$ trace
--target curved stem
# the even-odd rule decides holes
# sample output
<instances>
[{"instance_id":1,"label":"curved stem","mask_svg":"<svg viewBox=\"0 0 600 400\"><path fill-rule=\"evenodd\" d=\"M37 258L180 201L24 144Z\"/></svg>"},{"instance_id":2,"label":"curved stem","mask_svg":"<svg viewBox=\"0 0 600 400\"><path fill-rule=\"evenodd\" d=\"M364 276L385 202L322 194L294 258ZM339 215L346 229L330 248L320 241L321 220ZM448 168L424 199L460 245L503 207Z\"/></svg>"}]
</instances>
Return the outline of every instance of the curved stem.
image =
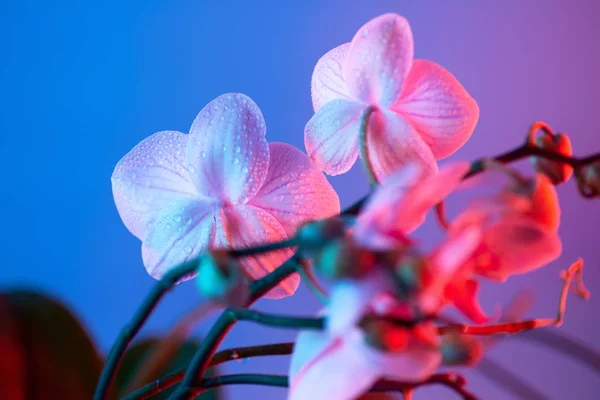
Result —
<instances>
[{"instance_id":1,"label":"curved stem","mask_svg":"<svg viewBox=\"0 0 600 400\"><path fill-rule=\"evenodd\" d=\"M174 287L174 285L187 275L193 273L197 265L196 259L185 263L169 272L158 282L155 285L138 310L132 319L122 330L111 350L104 365L93 399L96 400L102 400L106 398L114 378L115 373L123 357L125 349L144 324L153 310L166 293Z\"/></svg>"},{"instance_id":2,"label":"curved stem","mask_svg":"<svg viewBox=\"0 0 600 400\"><path fill-rule=\"evenodd\" d=\"M239 360L254 357L285 355L291 354L294 346L294 342L244 347L228 349L216 353L212 358L209 365L211 367L233 360ZM185 374L185 368L167 375L145 385L126 396L121 400L143 400L155 395L180 382Z\"/></svg>"},{"instance_id":3,"label":"curved stem","mask_svg":"<svg viewBox=\"0 0 600 400\"><path fill-rule=\"evenodd\" d=\"M362 161L371 187L375 187L378 183L378 180L375 174L370 157L367 139L369 123L372 114L375 110L374 106L369 106L364 112L361 118L361 124L359 132L359 148Z\"/></svg>"},{"instance_id":4,"label":"curved stem","mask_svg":"<svg viewBox=\"0 0 600 400\"><path fill-rule=\"evenodd\" d=\"M466 380L459 375L449 374L437 374L422 382L416 383L411 383L383 380L378 382L371 388L370 393L394 392L402 392L411 391L419 387L431 385L443 385L453 390L465 400L477 400L476 396L465 388ZM204 378L192 388L198 393L209 389L227 385L240 384L269 386L285 388L289 386L289 380L287 376L283 375L247 374L234 374L221 376ZM122 400L136 400L145 399L157 393L146 392L143 397L140 395L133 397L134 393Z\"/></svg>"},{"instance_id":5,"label":"curved stem","mask_svg":"<svg viewBox=\"0 0 600 400\"><path fill-rule=\"evenodd\" d=\"M181 384L177 389L170 397L172 399L189 399L194 397L196 392L193 387L198 381L202 379L217 348L236 322L236 319L234 314L225 310L210 330L207 336L194 356L184 377ZM295 254L291 259L287 261L281 266L259 280L252 282L250 287L251 293L250 299L247 305L248 307L274 287L284 279L295 272L299 261Z\"/></svg>"}]
</instances>

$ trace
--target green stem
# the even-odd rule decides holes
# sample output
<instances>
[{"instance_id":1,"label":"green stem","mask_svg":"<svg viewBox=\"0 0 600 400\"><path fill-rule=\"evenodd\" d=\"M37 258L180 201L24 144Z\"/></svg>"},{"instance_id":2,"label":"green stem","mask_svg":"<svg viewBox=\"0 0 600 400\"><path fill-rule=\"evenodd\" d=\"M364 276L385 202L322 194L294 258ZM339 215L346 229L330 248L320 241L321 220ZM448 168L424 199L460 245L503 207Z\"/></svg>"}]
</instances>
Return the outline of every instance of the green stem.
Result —
<instances>
[{"instance_id":1,"label":"green stem","mask_svg":"<svg viewBox=\"0 0 600 400\"><path fill-rule=\"evenodd\" d=\"M368 393L403 392L415 389L422 386L433 385L443 385L453 390L465 400L477 400L476 396L465 388L466 381L462 377L451 374L437 374L422 382L418 383L409 383L386 380L382 380L376 383ZM205 378L194 387L198 393L208 389L227 385L238 384L259 385L285 388L290 386L288 376L282 375L248 374L235 374L222 376Z\"/></svg>"},{"instance_id":2,"label":"green stem","mask_svg":"<svg viewBox=\"0 0 600 400\"><path fill-rule=\"evenodd\" d=\"M376 109L370 106L364 112L361 118L361 124L359 132L359 147L360 153L364 168L367 174L368 179L371 187L377 186L378 180L375 174L371 160L367 141L368 127L371 116Z\"/></svg>"},{"instance_id":3,"label":"green stem","mask_svg":"<svg viewBox=\"0 0 600 400\"><path fill-rule=\"evenodd\" d=\"M284 343L244 347L228 349L216 353L212 358L209 365L210 367L234 360L238 360L255 357L282 355L288 355L292 353L294 345L293 341ZM160 378L136 390L125 397L121 400L143 400L153 396L174 385L182 380L185 374L185 368Z\"/></svg>"},{"instance_id":4,"label":"green stem","mask_svg":"<svg viewBox=\"0 0 600 400\"><path fill-rule=\"evenodd\" d=\"M181 383L174 393L170 397L170 399L190 399L195 397L197 392L194 388L195 384L202 379L209 365L209 361L215 353L217 348L236 322L236 314L229 311L225 310L220 316L210 330L193 358ZM251 305L279 283L280 282L295 272L299 261L297 256L293 256L292 258L266 276L251 283L251 295L247 307Z\"/></svg>"},{"instance_id":5,"label":"green stem","mask_svg":"<svg viewBox=\"0 0 600 400\"><path fill-rule=\"evenodd\" d=\"M106 398L114 378L115 373L123 357L125 349L147 320L152 311L167 292L172 289L177 282L187 275L194 272L197 264L196 259L185 263L169 272L158 282L157 282L132 319L122 330L111 350L104 365L94 396L94 400L102 400Z\"/></svg>"}]
</instances>

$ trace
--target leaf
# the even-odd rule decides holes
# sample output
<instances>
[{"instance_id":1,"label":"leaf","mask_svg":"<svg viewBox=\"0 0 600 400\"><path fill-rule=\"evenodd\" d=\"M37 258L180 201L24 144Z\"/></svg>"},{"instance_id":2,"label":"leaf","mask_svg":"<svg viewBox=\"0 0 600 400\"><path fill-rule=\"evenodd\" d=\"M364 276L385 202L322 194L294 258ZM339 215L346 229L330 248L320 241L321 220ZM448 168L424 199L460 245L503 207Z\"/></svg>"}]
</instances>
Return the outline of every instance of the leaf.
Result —
<instances>
[{"instance_id":1,"label":"leaf","mask_svg":"<svg viewBox=\"0 0 600 400\"><path fill-rule=\"evenodd\" d=\"M87 400L91 398L101 371L103 361L83 326L69 310L55 299L31 290L23 289L0 293L0 379L0 398L15 400L57 399Z\"/></svg>"},{"instance_id":2,"label":"leaf","mask_svg":"<svg viewBox=\"0 0 600 400\"><path fill-rule=\"evenodd\" d=\"M124 395L123 391L128 389L131 381L139 370L143 368L147 362L147 357L155 355L155 350L162 340L153 338L140 341L134 345L127 351L117 374L115 384L115 392ZM150 380L154 380L173 372L187 367L199 346L199 342L192 340L188 340L179 347L178 351L157 369L158 372L149 377ZM200 400L217 400L220 398L218 389L211 389L196 398ZM151 398L159 400L166 400L176 387L176 384ZM214 368L213 371L209 370L207 375L210 376L214 373Z\"/></svg>"}]
</instances>

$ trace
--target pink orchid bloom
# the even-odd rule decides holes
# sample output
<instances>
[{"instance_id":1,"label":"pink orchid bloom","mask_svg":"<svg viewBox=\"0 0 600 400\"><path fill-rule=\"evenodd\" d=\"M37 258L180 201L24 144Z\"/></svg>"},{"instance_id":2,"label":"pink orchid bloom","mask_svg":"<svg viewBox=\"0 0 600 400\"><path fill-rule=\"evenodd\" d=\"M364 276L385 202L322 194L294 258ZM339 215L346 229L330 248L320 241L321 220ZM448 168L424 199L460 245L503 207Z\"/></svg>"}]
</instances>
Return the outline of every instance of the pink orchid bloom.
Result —
<instances>
[{"instance_id":1,"label":"pink orchid bloom","mask_svg":"<svg viewBox=\"0 0 600 400\"><path fill-rule=\"evenodd\" d=\"M359 132L367 110L374 110L370 117L366 137L369 160L376 178L381 180L403 165L411 162L419 164L427 174L437 171L436 161L454 153L468 140L478 120L479 110L477 104L451 73L434 62L413 59L413 37L407 19L395 14L385 14L370 21L358 30L352 41L335 48L327 53L318 61L313 74L311 91L315 114L305 127L305 143L308 155L328 174L337 175L348 171L356 160L359 153Z\"/></svg>"},{"instance_id":2,"label":"pink orchid bloom","mask_svg":"<svg viewBox=\"0 0 600 400\"><path fill-rule=\"evenodd\" d=\"M244 248L255 245L284 240L293 235L297 227L308 220L325 218L339 213L339 198L320 171L312 166L308 157L292 146L281 143L268 144L265 137L266 129L263 117L257 105L248 97L242 94L225 94L212 101L198 114L188 134L172 131L159 132L142 141L118 163L112 176L113 194L120 215L127 228L142 241L142 253L144 264L150 275L158 279L170 269L210 248ZM251 278L260 278L278 266L291 256L291 250L282 250L240 260L246 272ZM293 275L266 296L276 298L292 294L298 286L299 278Z\"/></svg>"},{"instance_id":3,"label":"pink orchid bloom","mask_svg":"<svg viewBox=\"0 0 600 400\"><path fill-rule=\"evenodd\" d=\"M354 239L361 245L371 249L378 250L393 248L406 241L405 235L413 231L422 224L429 210L446 197L458 187L470 167L469 162L461 162L450 163L442 167L437 173L430 175L417 164L410 164L400 169L385 179L375 190L359 216L353 232Z\"/></svg>"},{"instance_id":4,"label":"pink orchid bloom","mask_svg":"<svg viewBox=\"0 0 600 400\"><path fill-rule=\"evenodd\" d=\"M326 332L302 332L297 338L290 366L290 383L289 400L354 399L365 393L381 378L405 382L418 382L426 379L434 373L441 364L440 341L435 325L430 322L422 322L413 328L387 327L382 334L386 341L394 343L394 350L379 349L367 344L365 331L359 327L360 320L366 315L384 316L408 319L413 317L410 304L400 301L393 295L394 289L389 276L380 268L370 272L368 276L360 280L349 279L337 281L333 286L326 312L327 319ZM476 226L448 238L429 255L427 262L430 267L422 278L420 293L415 297L421 314L436 313L444 303L443 294L446 286L452 279L456 271L469 257L480 241L480 233Z\"/></svg>"},{"instance_id":5,"label":"pink orchid bloom","mask_svg":"<svg viewBox=\"0 0 600 400\"><path fill-rule=\"evenodd\" d=\"M560 255L562 247L558 232L560 209L555 187L545 175L538 174L533 182L529 193L523 194L506 191L496 196L475 202L452 222L450 229L451 234L476 225L482 230L481 242L448 288L445 297L474 322L481 323L488 321L487 317L477 302L477 292L480 284L472 277L474 273L491 280L504 281L510 276L530 272L554 260Z\"/></svg>"},{"instance_id":6,"label":"pink orchid bloom","mask_svg":"<svg viewBox=\"0 0 600 400\"><path fill-rule=\"evenodd\" d=\"M419 382L428 378L439 368L442 358L437 343L432 344L424 342L411 330L389 332L385 334L398 336L392 340L404 342L404 349L386 351L375 348L366 343L365 333L354 326L341 336L333 336L327 332L302 332L297 338L292 356L289 375L291 384L287 400L353 400L365 393L379 380L384 378L404 382ZM428 323L421 327L421 333L437 339L434 324Z\"/></svg>"}]
</instances>

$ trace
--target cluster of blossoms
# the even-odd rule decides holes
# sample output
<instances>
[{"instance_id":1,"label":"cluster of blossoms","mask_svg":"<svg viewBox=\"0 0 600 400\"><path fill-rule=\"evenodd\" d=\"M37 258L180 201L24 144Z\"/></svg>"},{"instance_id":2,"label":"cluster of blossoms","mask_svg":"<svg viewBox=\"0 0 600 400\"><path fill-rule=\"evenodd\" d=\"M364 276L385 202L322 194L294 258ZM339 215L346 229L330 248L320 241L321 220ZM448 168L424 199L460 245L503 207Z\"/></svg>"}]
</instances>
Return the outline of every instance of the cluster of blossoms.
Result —
<instances>
[{"instance_id":1,"label":"cluster of blossoms","mask_svg":"<svg viewBox=\"0 0 600 400\"><path fill-rule=\"evenodd\" d=\"M225 94L212 101L197 115L188 134L171 131L159 132L141 142L117 164L112 178L115 203L126 227L142 241L142 258L150 276L160 279L183 263L199 260L192 272L180 277L179 281L195 278L203 295L231 307L250 306L250 282L264 277L289 260L300 259L303 272L308 261L320 275L332 281L325 308L319 315L325 319L324 330L300 332L290 364L290 399L355 399L383 380L415 383L427 380L443 365L472 364L480 355L479 343L455 332L440 332L437 318L446 307L454 307L475 324L490 322L476 298L481 279L503 282L512 275L528 273L556 259L562 251L558 231L560 210L554 185L567 181L574 169L562 160L572 156L568 136L554 135L546 125L535 125L527 146L537 173L529 178L494 161L478 163L452 162L438 168L437 161L455 153L470 137L480 116L477 104L450 72L430 61L413 59L413 36L406 18L388 13L370 21L348 42L326 53L315 66L311 87L314 115L305 127L306 154L285 143L267 143L265 122L257 105L244 94ZM475 198L458 215L448 221L439 213L447 235L432 251L422 252L410 235L447 196L471 185L469 175L490 168L506 173L508 183L489 195ZM360 157L375 188L357 212L340 212L339 198L324 176L347 172ZM268 289L264 297L281 298L295 293L301 277L293 272ZM598 193L598 166L575 170L582 192L594 195ZM269 251L234 258L231 252L263 246ZM540 128L546 133L537 142L533 134ZM541 151L556 155L549 159L541 157Z\"/></svg>"}]
</instances>

